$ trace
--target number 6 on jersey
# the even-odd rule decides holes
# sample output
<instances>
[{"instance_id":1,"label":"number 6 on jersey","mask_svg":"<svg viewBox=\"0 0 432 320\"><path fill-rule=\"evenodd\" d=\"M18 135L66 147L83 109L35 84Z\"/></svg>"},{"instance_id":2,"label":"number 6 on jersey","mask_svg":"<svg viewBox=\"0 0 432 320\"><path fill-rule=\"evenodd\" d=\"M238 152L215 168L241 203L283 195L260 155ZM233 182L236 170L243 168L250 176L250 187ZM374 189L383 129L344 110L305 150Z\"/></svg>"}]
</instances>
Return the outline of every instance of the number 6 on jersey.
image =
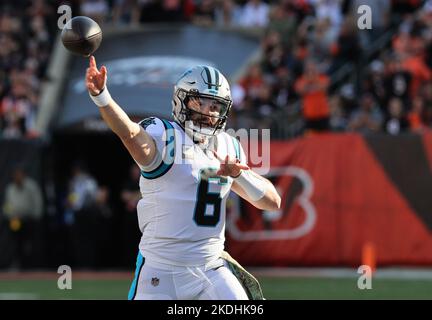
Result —
<instances>
[{"instance_id":1,"label":"number 6 on jersey","mask_svg":"<svg viewBox=\"0 0 432 320\"><path fill-rule=\"evenodd\" d=\"M197 201L194 212L194 220L198 226L212 227L216 226L220 219L221 209L221 202L222 200L220 192L209 192L209 182L212 180L218 182L218 185L222 185L227 183L227 179L224 177L216 176L215 173L217 169L211 168L207 170L201 170L199 174L199 182L197 190ZM213 215L206 214L207 205L211 205L213 208Z\"/></svg>"}]
</instances>

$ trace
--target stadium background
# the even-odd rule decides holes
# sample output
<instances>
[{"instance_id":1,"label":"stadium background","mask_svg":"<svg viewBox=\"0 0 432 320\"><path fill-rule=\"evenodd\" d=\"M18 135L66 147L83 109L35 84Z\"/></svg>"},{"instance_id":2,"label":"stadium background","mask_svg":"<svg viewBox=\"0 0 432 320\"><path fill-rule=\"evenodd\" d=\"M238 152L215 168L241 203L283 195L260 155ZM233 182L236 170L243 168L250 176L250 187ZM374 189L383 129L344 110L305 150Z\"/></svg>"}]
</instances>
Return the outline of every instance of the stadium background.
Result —
<instances>
[{"instance_id":1,"label":"stadium background","mask_svg":"<svg viewBox=\"0 0 432 320\"><path fill-rule=\"evenodd\" d=\"M268 299L335 298L432 298L432 200L428 194L431 184L432 142L430 132L432 121L432 2L417 0L317 0L245 1L192 0L138 1L131 0L33 1L2 1L0 20L0 299L125 298L132 278L139 234L134 207L137 200L137 170L118 139L108 131L85 92L82 81L87 60L67 54L58 39L57 8L63 4L70 5L73 15L89 15L101 24L104 34L103 43L95 55L99 64L106 64L110 75L110 91L136 121L150 115L170 117L172 85L177 75L190 65L203 62L215 65L231 80L235 105L228 125L232 128L271 128L271 170L269 175L281 192L284 204L281 212L259 212L233 196L228 207L227 250L259 278ZM357 269L362 263L376 267L372 290L359 290ZM57 288L57 267L70 264L73 271L73 289L62 291ZM372 30L359 30L357 8L364 3L372 9ZM28 176L21 193L12 187L17 170Z\"/></svg>"}]
</instances>

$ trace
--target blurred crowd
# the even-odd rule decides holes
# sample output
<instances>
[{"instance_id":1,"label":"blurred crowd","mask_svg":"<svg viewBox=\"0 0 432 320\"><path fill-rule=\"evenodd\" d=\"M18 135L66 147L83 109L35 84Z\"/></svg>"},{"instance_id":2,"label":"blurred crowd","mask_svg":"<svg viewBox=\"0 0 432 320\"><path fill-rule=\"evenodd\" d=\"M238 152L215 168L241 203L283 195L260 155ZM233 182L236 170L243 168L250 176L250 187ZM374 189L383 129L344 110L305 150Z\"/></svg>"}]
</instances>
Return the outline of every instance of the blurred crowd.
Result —
<instances>
[{"instance_id":1,"label":"blurred crowd","mask_svg":"<svg viewBox=\"0 0 432 320\"><path fill-rule=\"evenodd\" d=\"M297 134L324 131L386 132L390 134L411 131L420 131L432 125L431 82L431 58L432 40L430 28L432 21L432 1L399 1L331 0L291 1L287 0L272 4L262 41L262 58L249 66L245 75L234 88L236 116L235 126L244 127L272 128L276 124L289 127L288 115L296 114L303 124ZM372 14L372 29L359 29L357 8L362 4L370 5ZM346 66L350 66L347 76L336 84L336 74ZM374 46L380 49L373 52Z\"/></svg>"},{"instance_id":2,"label":"blurred crowd","mask_svg":"<svg viewBox=\"0 0 432 320\"><path fill-rule=\"evenodd\" d=\"M0 137L11 138L36 136L35 122L40 94L56 30L57 7L61 4L70 4L74 13L89 16L102 24L123 25L135 25L152 22L189 22L204 26L227 27L262 30L261 42L262 54L259 59L250 63L240 80L233 85L234 109L229 124L234 127L270 128L290 126L289 116L302 122L299 133L315 131L384 131L394 134L404 131L417 131L431 126L432 119L431 46L432 1L414 0L165 0L102 0L38 1L21 0L2 2L0 20ZM358 7L365 4L371 8L372 29L360 30L357 24L359 16ZM350 73L362 75L355 80L346 77L342 82L334 84L334 74L351 64ZM371 48L383 41L386 31L393 32L393 37L374 55L370 55Z\"/></svg>"},{"instance_id":3,"label":"blurred crowd","mask_svg":"<svg viewBox=\"0 0 432 320\"><path fill-rule=\"evenodd\" d=\"M119 0L111 2L104 0L86 0L80 3L82 12L101 22L134 25L144 22L190 22L204 26L261 29L263 35L261 41L262 57L248 66L244 75L233 87L234 105L230 126L237 127L271 128L289 126L288 116L295 114L302 124L297 133L324 131L383 131L392 134L407 131L420 131L432 125L432 107L429 103L431 91L430 75L431 33L429 29L432 19L432 1L412 0L272 0L167 0L163 1L145 0ZM358 22L360 15L357 11L360 5L368 5L371 9L372 29L359 29ZM347 65L352 65L350 72L358 74L358 79L346 77L342 83L332 84L335 74ZM387 41L374 55L370 55L371 48L383 41ZM393 33L393 38L383 37L387 32Z\"/></svg>"},{"instance_id":4,"label":"blurred crowd","mask_svg":"<svg viewBox=\"0 0 432 320\"><path fill-rule=\"evenodd\" d=\"M43 0L30 1L20 0L18 1L0 1L0 137L11 138L31 137L37 135L35 131L35 123L42 83L45 79L45 73L54 41L53 40L57 18L56 8Z\"/></svg>"},{"instance_id":5,"label":"blurred crowd","mask_svg":"<svg viewBox=\"0 0 432 320\"><path fill-rule=\"evenodd\" d=\"M71 166L64 189L60 187L55 198L55 212L51 215L45 215L52 203L44 201L42 188L38 181L29 175L24 166L16 166L12 172L0 204L0 269L16 270L42 268L48 265L67 264L79 269L93 269L115 267L126 268L133 264L136 257L136 250L140 237L136 212L136 206L141 197L138 183L140 175L139 167L133 163L114 197L107 186L102 184L92 175L84 162L77 161Z\"/></svg>"}]
</instances>

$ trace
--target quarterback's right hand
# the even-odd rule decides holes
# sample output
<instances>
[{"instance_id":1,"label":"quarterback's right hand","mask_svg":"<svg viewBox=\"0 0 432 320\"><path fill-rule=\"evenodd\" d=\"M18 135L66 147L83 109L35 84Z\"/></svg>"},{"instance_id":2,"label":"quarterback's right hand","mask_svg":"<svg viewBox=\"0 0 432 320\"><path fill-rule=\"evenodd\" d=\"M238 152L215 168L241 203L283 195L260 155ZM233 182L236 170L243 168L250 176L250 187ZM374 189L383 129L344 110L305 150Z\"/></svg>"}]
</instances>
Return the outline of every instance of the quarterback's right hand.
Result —
<instances>
[{"instance_id":1,"label":"quarterback's right hand","mask_svg":"<svg viewBox=\"0 0 432 320\"><path fill-rule=\"evenodd\" d=\"M89 67L86 72L86 86L88 90L91 95L96 96L100 94L106 86L107 76L107 70L105 66L103 66L98 70L96 65L96 61L94 56L90 57Z\"/></svg>"}]
</instances>

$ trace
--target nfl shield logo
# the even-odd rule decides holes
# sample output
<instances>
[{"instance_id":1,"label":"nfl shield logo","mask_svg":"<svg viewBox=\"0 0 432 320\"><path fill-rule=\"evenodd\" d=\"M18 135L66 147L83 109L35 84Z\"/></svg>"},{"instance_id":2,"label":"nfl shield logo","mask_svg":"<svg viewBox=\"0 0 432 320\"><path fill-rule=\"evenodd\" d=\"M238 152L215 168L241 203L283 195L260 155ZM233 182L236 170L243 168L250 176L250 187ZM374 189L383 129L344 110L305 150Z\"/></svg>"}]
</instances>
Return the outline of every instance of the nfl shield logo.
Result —
<instances>
[{"instance_id":1,"label":"nfl shield logo","mask_svg":"<svg viewBox=\"0 0 432 320\"><path fill-rule=\"evenodd\" d=\"M159 284L159 279L156 277L155 277L151 279L151 284L154 286L158 286Z\"/></svg>"}]
</instances>

